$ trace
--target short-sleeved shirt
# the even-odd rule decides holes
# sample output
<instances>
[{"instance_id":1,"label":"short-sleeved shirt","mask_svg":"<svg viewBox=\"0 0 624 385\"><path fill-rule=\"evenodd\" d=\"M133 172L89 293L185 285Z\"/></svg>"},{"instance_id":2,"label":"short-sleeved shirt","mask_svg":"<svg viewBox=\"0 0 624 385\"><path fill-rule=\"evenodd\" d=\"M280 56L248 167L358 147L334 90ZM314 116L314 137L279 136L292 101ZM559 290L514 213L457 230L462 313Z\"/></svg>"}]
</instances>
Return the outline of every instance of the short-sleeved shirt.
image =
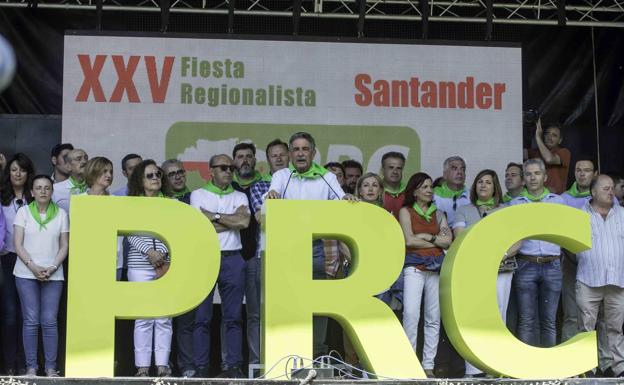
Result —
<instances>
[{"instance_id":1,"label":"short-sleeved shirt","mask_svg":"<svg viewBox=\"0 0 624 385\"><path fill-rule=\"evenodd\" d=\"M465 187L463 191L460 195L450 198L442 197L434 193L434 202L437 207L439 211L446 213L447 219L449 223L453 223L455 214L460 207L467 205L471 203L469 197L469 192Z\"/></svg>"},{"instance_id":2,"label":"short-sleeved shirt","mask_svg":"<svg viewBox=\"0 0 624 385\"><path fill-rule=\"evenodd\" d=\"M249 203L246 195L238 191L234 191L231 193L220 196L203 188L191 192L190 205L198 209L203 209L213 213L226 214L232 214L241 206L245 206L249 207ZM239 230L227 230L217 234L220 243L221 251L227 251L242 250L242 245Z\"/></svg>"},{"instance_id":3,"label":"short-sleeved shirt","mask_svg":"<svg viewBox=\"0 0 624 385\"><path fill-rule=\"evenodd\" d=\"M470 204L462 206L458 208L455 214L453 223L450 224L451 228L455 229L459 227L466 228L479 221L482 217L478 209L474 204L470 203ZM501 208L494 208L485 212L486 216Z\"/></svg>"},{"instance_id":4,"label":"short-sleeved shirt","mask_svg":"<svg viewBox=\"0 0 624 385\"><path fill-rule=\"evenodd\" d=\"M571 155L569 150L563 147L559 147L551 151L553 154L558 155L561 161L561 165L550 165L546 164L546 173L548 177L544 185L552 192L556 194L561 194L566 190L568 174L570 163ZM528 158L538 158L543 159L538 149L530 149L528 152Z\"/></svg>"},{"instance_id":5,"label":"short-sleeved shirt","mask_svg":"<svg viewBox=\"0 0 624 385\"><path fill-rule=\"evenodd\" d=\"M36 222L32 215L28 206L24 206L17 211L14 222L14 226L24 227L24 247L29 254L35 264L45 268L49 267L53 265L60 246L60 234L69 232L68 215L64 209L59 208L58 213L54 219L45 225L45 229L40 229L40 225ZM37 279L26 265L18 258L13 272L16 277L31 279ZM63 272L63 267L61 264L48 280L61 281L64 279ZM43 220L46 214L40 214Z\"/></svg>"}]
</instances>

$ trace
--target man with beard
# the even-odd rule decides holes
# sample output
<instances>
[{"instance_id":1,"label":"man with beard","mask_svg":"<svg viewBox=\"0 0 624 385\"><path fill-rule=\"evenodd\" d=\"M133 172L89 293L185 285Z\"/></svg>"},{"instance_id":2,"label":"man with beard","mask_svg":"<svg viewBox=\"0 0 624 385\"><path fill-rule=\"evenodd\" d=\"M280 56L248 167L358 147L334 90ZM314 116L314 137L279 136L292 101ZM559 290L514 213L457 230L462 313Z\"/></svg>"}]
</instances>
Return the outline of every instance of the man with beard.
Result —
<instances>
[{"instance_id":1,"label":"man with beard","mask_svg":"<svg viewBox=\"0 0 624 385\"><path fill-rule=\"evenodd\" d=\"M69 215L70 210L70 201L71 195L77 195L88 191L84 177L85 169L88 159L87 153L81 149L75 149L68 152L65 156L64 161L70 164L70 175L68 179L54 184L52 199L58 206L66 210Z\"/></svg>"},{"instance_id":2,"label":"man with beard","mask_svg":"<svg viewBox=\"0 0 624 385\"><path fill-rule=\"evenodd\" d=\"M359 179L363 173L363 168L360 162L353 160L346 160L342 162L345 172L345 185L344 189L346 193L355 194L355 190Z\"/></svg>"},{"instance_id":3,"label":"man with beard","mask_svg":"<svg viewBox=\"0 0 624 385\"><path fill-rule=\"evenodd\" d=\"M393 214L398 221L399 210L403 205L405 197L404 192L406 185L402 180L402 174L405 163L405 157L402 153L396 152L388 152L382 156L382 173L384 186L383 203L383 208Z\"/></svg>"},{"instance_id":4,"label":"man with beard","mask_svg":"<svg viewBox=\"0 0 624 385\"><path fill-rule=\"evenodd\" d=\"M235 168L232 185L234 189L245 194L249 202L251 202L251 192L253 185L263 179L262 175L255 169L256 165L256 148L254 144L244 142L236 145L233 150L232 155ZM256 220L254 208L250 204L250 209L251 215L248 227L240 230L242 249L241 253L245 261L245 294L246 298L253 298L257 297L256 276L258 268L258 264L254 257L256 256L257 246L258 221ZM255 312L254 305L247 302L247 322L249 323L250 314L252 319L258 318L258 326L259 324L259 306ZM226 352L223 348L226 344L222 344L222 350L223 362L227 362L226 356ZM248 338L248 344L257 343L253 337L251 342ZM222 338L225 338L225 334L222 329ZM259 336L257 344L259 345Z\"/></svg>"},{"instance_id":5,"label":"man with beard","mask_svg":"<svg viewBox=\"0 0 624 385\"><path fill-rule=\"evenodd\" d=\"M51 162L53 166L53 172L50 178L56 183L61 182L65 180L69 177L70 173L70 165L65 161L65 157L70 151L74 149L73 145L70 143L64 143L62 144L58 144L53 147L51 151Z\"/></svg>"}]
</instances>

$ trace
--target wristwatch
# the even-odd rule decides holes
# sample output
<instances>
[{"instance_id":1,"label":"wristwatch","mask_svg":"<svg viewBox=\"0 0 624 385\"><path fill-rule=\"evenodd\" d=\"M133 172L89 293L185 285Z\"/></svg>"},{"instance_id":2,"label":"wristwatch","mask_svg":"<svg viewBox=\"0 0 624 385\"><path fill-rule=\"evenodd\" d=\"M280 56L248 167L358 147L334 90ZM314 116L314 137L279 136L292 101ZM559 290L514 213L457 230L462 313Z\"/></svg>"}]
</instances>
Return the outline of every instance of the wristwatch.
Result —
<instances>
[{"instance_id":1,"label":"wristwatch","mask_svg":"<svg viewBox=\"0 0 624 385\"><path fill-rule=\"evenodd\" d=\"M213 221L217 223L219 223L220 219L221 219L221 215L218 213L216 213L213 218Z\"/></svg>"}]
</instances>

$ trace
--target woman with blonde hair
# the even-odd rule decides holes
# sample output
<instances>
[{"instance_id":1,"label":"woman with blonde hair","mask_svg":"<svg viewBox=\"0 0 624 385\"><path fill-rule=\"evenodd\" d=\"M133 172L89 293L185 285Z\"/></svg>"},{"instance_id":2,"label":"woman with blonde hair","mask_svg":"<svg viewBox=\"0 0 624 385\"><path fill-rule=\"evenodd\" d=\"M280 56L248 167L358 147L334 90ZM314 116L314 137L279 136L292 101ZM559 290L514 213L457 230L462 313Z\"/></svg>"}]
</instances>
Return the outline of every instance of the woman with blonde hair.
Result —
<instances>
[{"instance_id":1,"label":"woman with blonde hair","mask_svg":"<svg viewBox=\"0 0 624 385\"><path fill-rule=\"evenodd\" d=\"M113 165L111 161L104 157L95 157L88 160L85 170L85 181L88 188L85 194L92 195L110 195L108 189L111 185L113 181Z\"/></svg>"}]
</instances>

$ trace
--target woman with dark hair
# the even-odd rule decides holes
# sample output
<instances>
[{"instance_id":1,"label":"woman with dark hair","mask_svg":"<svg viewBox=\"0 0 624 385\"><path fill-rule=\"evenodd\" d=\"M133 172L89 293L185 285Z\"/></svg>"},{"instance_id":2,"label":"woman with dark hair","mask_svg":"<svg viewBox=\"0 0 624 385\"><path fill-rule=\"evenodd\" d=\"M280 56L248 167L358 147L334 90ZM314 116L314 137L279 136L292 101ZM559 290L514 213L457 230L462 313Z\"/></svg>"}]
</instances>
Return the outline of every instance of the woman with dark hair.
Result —
<instances>
[{"instance_id":1,"label":"woman with dark hair","mask_svg":"<svg viewBox=\"0 0 624 385\"><path fill-rule=\"evenodd\" d=\"M171 348L172 330L172 318L153 318L135 320L134 337L135 363L137 370L136 377L148 377L150 369L152 353L154 353L157 370L157 376L168 376L172 374L169 365L169 356ZM128 280L136 282L149 281L159 278L165 273L169 263L169 257L168 250L164 243L155 238L141 235L132 235L127 237L130 246L128 254ZM142 161L134 170L128 184L129 196L158 197L164 197L168 195L167 178L152 159ZM152 350L152 341L154 341L154 347Z\"/></svg>"},{"instance_id":2,"label":"woman with dark hair","mask_svg":"<svg viewBox=\"0 0 624 385\"><path fill-rule=\"evenodd\" d=\"M444 256L444 249L448 248L452 240L452 236L444 213L438 211L433 201L433 194L432 179L428 174L418 172L409 179L405 192L405 201L399 212L399 221L404 235L406 246L406 254L404 267L403 320L403 327L415 352L417 347L418 326L421 309L421 300L424 295L424 342L422 366L428 377L433 377L433 371L439 336L440 324L439 289L439 273Z\"/></svg>"},{"instance_id":3,"label":"woman with dark hair","mask_svg":"<svg viewBox=\"0 0 624 385\"><path fill-rule=\"evenodd\" d=\"M38 175L33 178L32 193L34 200L29 204L19 209L14 220L14 244L18 258L14 269L15 281L20 300L23 317L23 341L26 360L26 376L36 376L38 367L37 358L39 326L42 330L46 377L57 377L56 364L58 345L57 319L64 278L62 264L67 256L68 248L69 229L67 213L51 201L53 190L53 182L48 175Z\"/></svg>"},{"instance_id":4,"label":"woman with dark hair","mask_svg":"<svg viewBox=\"0 0 624 385\"><path fill-rule=\"evenodd\" d=\"M20 305L13 272L17 258L13 241L13 223L18 210L32 201L32 195L29 187L35 174L33 162L24 153L16 153L8 162L2 174L0 193L1 208L6 224L6 232L4 236L4 247L0 253L0 257L2 268L2 288L0 292L0 311L3 360L5 367L4 373L8 375L14 375L24 369L23 346L21 339L21 327L22 319Z\"/></svg>"},{"instance_id":5,"label":"woman with dark hair","mask_svg":"<svg viewBox=\"0 0 624 385\"><path fill-rule=\"evenodd\" d=\"M455 238L468 227L472 225L488 215L502 207L503 201L503 195L499 180L495 171L489 169L485 169L478 173L474 180L473 184L470 191L470 204L462 206L457 210L452 226ZM513 273L517 265L514 257L508 257L505 253L505 257L500 264L496 287L497 287L497 299L500 312L504 323L506 320L507 307L510 295ZM478 369L466 361L466 377L480 377L485 375Z\"/></svg>"}]
</instances>

